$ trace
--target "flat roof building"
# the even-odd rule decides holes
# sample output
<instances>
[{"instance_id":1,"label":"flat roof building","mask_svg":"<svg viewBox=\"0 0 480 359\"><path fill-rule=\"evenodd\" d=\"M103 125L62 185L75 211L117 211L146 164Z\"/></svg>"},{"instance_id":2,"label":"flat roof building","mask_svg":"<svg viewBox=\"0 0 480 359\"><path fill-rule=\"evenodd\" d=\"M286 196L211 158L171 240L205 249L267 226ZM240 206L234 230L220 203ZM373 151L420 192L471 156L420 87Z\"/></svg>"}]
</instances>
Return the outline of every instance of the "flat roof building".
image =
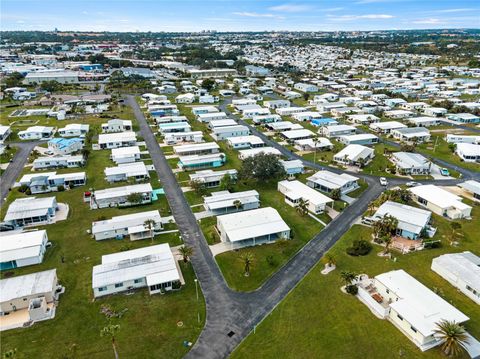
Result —
<instances>
[{"instance_id":1,"label":"flat roof building","mask_svg":"<svg viewBox=\"0 0 480 359\"><path fill-rule=\"evenodd\" d=\"M0 250L0 270L7 270L42 263L48 242L48 238L46 230L37 230L39 231L34 231L10 234L2 234Z\"/></svg>"}]
</instances>

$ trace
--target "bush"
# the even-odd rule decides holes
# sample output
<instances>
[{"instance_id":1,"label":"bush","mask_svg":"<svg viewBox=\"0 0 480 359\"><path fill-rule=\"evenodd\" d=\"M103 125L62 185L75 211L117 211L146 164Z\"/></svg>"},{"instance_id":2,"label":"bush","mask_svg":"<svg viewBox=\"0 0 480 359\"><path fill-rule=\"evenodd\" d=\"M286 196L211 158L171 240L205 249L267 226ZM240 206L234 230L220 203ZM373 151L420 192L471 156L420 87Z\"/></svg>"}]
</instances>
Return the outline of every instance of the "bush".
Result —
<instances>
[{"instance_id":1,"label":"bush","mask_svg":"<svg viewBox=\"0 0 480 359\"><path fill-rule=\"evenodd\" d=\"M364 256L370 253L370 252L372 248L371 244L365 240L354 240L351 247L348 247L346 250L347 254L353 256Z\"/></svg>"},{"instance_id":2,"label":"bush","mask_svg":"<svg viewBox=\"0 0 480 359\"><path fill-rule=\"evenodd\" d=\"M441 242L439 241L424 241L424 248L428 249L439 248L441 247Z\"/></svg>"},{"instance_id":3,"label":"bush","mask_svg":"<svg viewBox=\"0 0 480 359\"><path fill-rule=\"evenodd\" d=\"M277 262L273 255L268 255L266 258L267 263L271 266L274 267L277 265Z\"/></svg>"},{"instance_id":4,"label":"bush","mask_svg":"<svg viewBox=\"0 0 480 359\"><path fill-rule=\"evenodd\" d=\"M28 190L28 186L26 185L20 185L22 186L18 187L18 191L22 193L24 193Z\"/></svg>"},{"instance_id":5,"label":"bush","mask_svg":"<svg viewBox=\"0 0 480 359\"><path fill-rule=\"evenodd\" d=\"M358 287L356 285L352 284L348 285L347 285L345 289L348 294L355 295L358 293Z\"/></svg>"},{"instance_id":6,"label":"bush","mask_svg":"<svg viewBox=\"0 0 480 359\"><path fill-rule=\"evenodd\" d=\"M31 190L29 187L25 192L26 195L31 195Z\"/></svg>"},{"instance_id":7,"label":"bush","mask_svg":"<svg viewBox=\"0 0 480 359\"><path fill-rule=\"evenodd\" d=\"M65 191L65 187L63 185L59 185L57 188L58 191L61 192Z\"/></svg>"}]
</instances>

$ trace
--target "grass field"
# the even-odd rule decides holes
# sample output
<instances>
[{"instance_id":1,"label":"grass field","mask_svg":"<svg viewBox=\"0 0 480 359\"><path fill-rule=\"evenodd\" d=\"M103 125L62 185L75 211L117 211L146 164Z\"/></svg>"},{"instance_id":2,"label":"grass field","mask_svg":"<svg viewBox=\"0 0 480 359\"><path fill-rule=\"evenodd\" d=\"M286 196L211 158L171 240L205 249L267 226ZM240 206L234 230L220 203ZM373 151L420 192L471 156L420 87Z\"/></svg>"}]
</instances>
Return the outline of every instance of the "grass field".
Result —
<instances>
[{"instance_id":1,"label":"grass field","mask_svg":"<svg viewBox=\"0 0 480 359\"><path fill-rule=\"evenodd\" d=\"M179 233L158 234L153 240L148 239L131 242L127 239L96 242L87 231L95 221L121 215L158 209L163 217L171 214L166 198L162 196L154 203L137 207L90 210L88 204L82 201L82 192L90 188L100 189L126 185L127 183L108 184L104 179L104 167L116 165L109 160L110 150L91 151L86 168L58 169L57 173L87 171L87 185L67 191L36 195L40 197L55 196L58 202L68 204L70 209L68 219L39 228L46 228L52 247L47 250L43 264L2 272L0 276L16 276L56 268L59 281L67 290L60 298L55 318L51 320L34 324L31 328L10 330L2 333L1 338L2 352L17 348L17 358L102 358L113 356L112 346L108 339L100 336L100 331L109 321L100 311L105 305L118 312L126 310L122 318L111 320L121 326L116 338L120 357L131 358L163 357L180 358L187 353L189 347L183 346L184 341L194 342L203 328L205 317L205 306L201 291L198 303L194 281L195 275L190 264L180 263L186 284L180 291L150 296L146 289L137 291L132 295L121 294L107 297L93 301L93 292L91 288L92 266L100 264L102 255L168 242L172 246L182 245ZM2 219L8 206L14 199L27 196L13 189L2 209ZM160 187L156 173L150 172L153 189ZM165 229L172 230L177 229L175 224L167 224ZM127 119L129 111L122 112ZM28 173L30 168L26 167L23 173ZM106 120L98 118L95 123ZM200 312L200 323L196 313Z\"/></svg>"},{"instance_id":2,"label":"grass field","mask_svg":"<svg viewBox=\"0 0 480 359\"><path fill-rule=\"evenodd\" d=\"M389 322L378 319L359 300L340 291L341 284L340 271L349 270L374 276L390 270L403 269L430 288L437 288L445 299L450 302L472 319L465 326L473 336L480 338L480 312L475 303L462 294L430 269L431 260L441 254L469 250L479 254L480 250L477 233L480 229L480 207L476 206L473 212L473 221L461 221L465 237L458 247L451 247L442 235L442 247L404 255L396 254L396 261L376 256L382 249L377 247L366 257L350 257L344 251L354 239L370 238L370 228L357 225L353 226L330 251L337 261L337 270L325 276L320 273L324 266L320 262L270 315L257 327L255 334L251 333L232 355L233 359L250 358L253 352L259 358L389 358L437 358L442 356L437 348L423 353ZM434 216L435 224L443 234L449 227L449 223L441 217Z\"/></svg>"}]
</instances>

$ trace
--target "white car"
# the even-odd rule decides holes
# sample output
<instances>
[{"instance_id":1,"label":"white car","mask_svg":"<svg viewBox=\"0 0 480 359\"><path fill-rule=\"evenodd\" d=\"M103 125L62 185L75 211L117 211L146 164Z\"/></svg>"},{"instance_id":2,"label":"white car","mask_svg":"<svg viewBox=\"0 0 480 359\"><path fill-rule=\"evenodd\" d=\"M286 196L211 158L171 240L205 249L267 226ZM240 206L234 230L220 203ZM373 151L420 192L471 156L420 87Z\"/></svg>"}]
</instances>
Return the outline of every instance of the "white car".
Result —
<instances>
[{"instance_id":1,"label":"white car","mask_svg":"<svg viewBox=\"0 0 480 359\"><path fill-rule=\"evenodd\" d=\"M388 184L388 182L386 178L384 177L380 177L380 184L383 186L387 186Z\"/></svg>"},{"instance_id":2,"label":"white car","mask_svg":"<svg viewBox=\"0 0 480 359\"><path fill-rule=\"evenodd\" d=\"M410 181L411 182L407 182L406 185L408 187L414 187L420 185L418 182Z\"/></svg>"}]
</instances>

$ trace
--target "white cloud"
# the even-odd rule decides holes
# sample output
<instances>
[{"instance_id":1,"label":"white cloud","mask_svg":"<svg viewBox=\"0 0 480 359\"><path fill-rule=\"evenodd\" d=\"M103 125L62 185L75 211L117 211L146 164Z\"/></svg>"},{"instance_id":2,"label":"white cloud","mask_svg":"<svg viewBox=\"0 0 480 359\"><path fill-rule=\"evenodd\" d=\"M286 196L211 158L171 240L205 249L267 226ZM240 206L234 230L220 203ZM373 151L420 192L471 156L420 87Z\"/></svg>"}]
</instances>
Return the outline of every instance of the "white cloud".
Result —
<instances>
[{"instance_id":1,"label":"white cloud","mask_svg":"<svg viewBox=\"0 0 480 359\"><path fill-rule=\"evenodd\" d=\"M463 12L472 11L476 11L479 9L465 8L456 8L452 9L446 9L435 11L438 13L452 13Z\"/></svg>"},{"instance_id":2,"label":"white cloud","mask_svg":"<svg viewBox=\"0 0 480 359\"><path fill-rule=\"evenodd\" d=\"M234 15L245 17L262 18L270 18L283 19L283 17L273 14L266 13L262 14L254 12L233 12Z\"/></svg>"},{"instance_id":3,"label":"white cloud","mask_svg":"<svg viewBox=\"0 0 480 359\"><path fill-rule=\"evenodd\" d=\"M312 7L308 5L294 4L281 4L283 5L279 5L268 8L268 9L272 11L285 12L291 13L298 12L302 12L310 10Z\"/></svg>"},{"instance_id":4,"label":"white cloud","mask_svg":"<svg viewBox=\"0 0 480 359\"><path fill-rule=\"evenodd\" d=\"M364 15L344 15L340 16L332 15L328 15L326 16L335 21L352 21L362 19L367 19L374 20L381 19L379 20L395 18L395 16L387 14L368 14Z\"/></svg>"},{"instance_id":5,"label":"white cloud","mask_svg":"<svg viewBox=\"0 0 480 359\"><path fill-rule=\"evenodd\" d=\"M439 19L435 18L430 18L426 19L421 19L413 21L412 23L416 24L420 24L435 25L443 23L444 22Z\"/></svg>"}]
</instances>

